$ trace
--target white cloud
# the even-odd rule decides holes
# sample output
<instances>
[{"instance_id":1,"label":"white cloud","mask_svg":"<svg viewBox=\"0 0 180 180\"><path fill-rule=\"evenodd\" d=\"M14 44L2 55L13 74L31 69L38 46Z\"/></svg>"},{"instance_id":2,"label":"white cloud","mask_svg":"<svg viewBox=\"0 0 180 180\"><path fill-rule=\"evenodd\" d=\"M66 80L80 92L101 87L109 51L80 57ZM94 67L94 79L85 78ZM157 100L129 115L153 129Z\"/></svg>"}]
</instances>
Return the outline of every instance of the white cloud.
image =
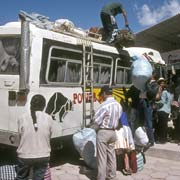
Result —
<instances>
[{"instance_id":1,"label":"white cloud","mask_svg":"<svg viewBox=\"0 0 180 180\"><path fill-rule=\"evenodd\" d=\"M137 12L138 10L137 15L139 23L143 26L148 26L153 25L159 22L164 19L171 17L179 13L180 13L180 4L179 0L166 0L163 5L159 8L155 9L150 8L147 4L142 5L141 7L137 7L137 4L136 6Z\"/></svg>"}]
</instances>

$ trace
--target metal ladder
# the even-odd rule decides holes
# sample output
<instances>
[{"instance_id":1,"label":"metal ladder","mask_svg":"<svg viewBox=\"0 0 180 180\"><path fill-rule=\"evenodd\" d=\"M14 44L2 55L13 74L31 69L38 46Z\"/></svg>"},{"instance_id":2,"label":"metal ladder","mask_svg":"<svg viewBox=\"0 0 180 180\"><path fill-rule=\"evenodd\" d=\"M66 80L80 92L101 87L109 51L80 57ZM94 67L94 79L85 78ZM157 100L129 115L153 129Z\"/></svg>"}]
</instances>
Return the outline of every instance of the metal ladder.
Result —
<instances>
[{"instance_id":1,"label":"metal ladder","mask_svg":"<svg viewBox=\"0 0 180 180\"><path fill-rule=\"evenodd\" d=\"M93 48L91 42L92 41L87 41L81 45L83 45L83 121L82 128L86 127L87 123L87 119L91 120L90 121L90 123L93 119L94 111L94 107L93 82ZM90 95L90 99L88 101L87 97L87 93L91 94ZM89 104L89 109L88 109L87 105L88 106Z\"/></svg>"}]
</instances>

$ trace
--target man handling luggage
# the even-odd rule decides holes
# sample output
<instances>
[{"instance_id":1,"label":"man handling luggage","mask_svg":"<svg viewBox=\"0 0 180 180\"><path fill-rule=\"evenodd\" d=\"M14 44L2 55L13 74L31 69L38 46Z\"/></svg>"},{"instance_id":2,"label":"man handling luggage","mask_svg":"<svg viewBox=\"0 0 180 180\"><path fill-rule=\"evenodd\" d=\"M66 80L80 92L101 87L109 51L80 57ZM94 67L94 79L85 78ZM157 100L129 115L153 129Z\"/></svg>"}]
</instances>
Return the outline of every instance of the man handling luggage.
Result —
<instances>
[{"instance_id":1,"label":"man handling luggage","mask_svg":"<svg viewBox=\"0 0 180 180\"><path fill-rule=\"evenodd\" d=\"M103 27L107 36L106 42L111 43L115 40L116 33L117 35L118 26L116 22L115 17L116 16L119 14L122 14L124 18L126 28L127 27L129 27L127 17L126 11L125 10L120 2L113 2L115 3L110 3L105 5L102 9L100 14Z\"/></svg>"}]
</instances>

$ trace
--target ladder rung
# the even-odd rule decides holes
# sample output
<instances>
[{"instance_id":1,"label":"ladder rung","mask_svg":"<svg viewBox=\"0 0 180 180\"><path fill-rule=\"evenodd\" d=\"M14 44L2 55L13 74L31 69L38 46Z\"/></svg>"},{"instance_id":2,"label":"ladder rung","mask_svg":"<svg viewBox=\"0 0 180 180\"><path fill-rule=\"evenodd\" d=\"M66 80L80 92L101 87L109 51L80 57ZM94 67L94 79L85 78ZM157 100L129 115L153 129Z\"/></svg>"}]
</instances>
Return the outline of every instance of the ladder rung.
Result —
<instances>
[{"instance_id":1,"label":"ladder rung","mask_svg":"<svg viewBox=\"0 0 180 180\"><path fill-rule=\"evenodd\" d=\"M86 80L87 83L93 83L95 81L91 80Z\"/></svg>"},{"instance_id":2,"label":"ladder rung","mask_svg":"<svg viewBox=\"0 0 180 180\"><path fill-rule=\"evenodd\" d=\"M93 68L93 66L89 65L91 66L87 65L86 64L85 68L89 67L87 68Z\"/></svg>"}]
</instances>

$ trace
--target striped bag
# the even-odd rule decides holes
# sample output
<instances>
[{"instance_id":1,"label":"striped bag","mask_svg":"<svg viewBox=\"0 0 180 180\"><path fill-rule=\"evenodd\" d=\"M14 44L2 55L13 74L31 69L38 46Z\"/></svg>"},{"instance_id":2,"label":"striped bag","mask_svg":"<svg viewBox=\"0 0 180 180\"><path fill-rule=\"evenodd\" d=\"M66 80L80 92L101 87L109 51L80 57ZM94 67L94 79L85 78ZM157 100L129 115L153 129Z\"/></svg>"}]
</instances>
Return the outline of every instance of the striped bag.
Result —
<instances>
[{"instance_id":1,"label":"striped bag","mask_svg":"<svg viewBox=\"0 0 180 180\"><path fill-rule=\"evenodd\" d=\"M45 173L44 178L44 180L51 180L51 173L49 163Z\"/></svg>"},{"instance_id":2,"label":"striped bag","mask_svg":"<svg viewBox=\"0 0 180 180\"><path fill-rule=\"evenodd\" d=\"M0 166L0 180L14 180L16 176L16 169L15 171L16 165L2 165L4 166Z\"/></svg>"},{"instance_id":3,"label":"striped bag","mask_svg":"<svg viewBox=\"0 0 180 180\"><path fill-rule=\"evenodd\" d=\"M142 171L143 170L144 162L144 158L141 152L140 152L136 154L137 166L137 171Z\"/></svg>"}]
</instances>

